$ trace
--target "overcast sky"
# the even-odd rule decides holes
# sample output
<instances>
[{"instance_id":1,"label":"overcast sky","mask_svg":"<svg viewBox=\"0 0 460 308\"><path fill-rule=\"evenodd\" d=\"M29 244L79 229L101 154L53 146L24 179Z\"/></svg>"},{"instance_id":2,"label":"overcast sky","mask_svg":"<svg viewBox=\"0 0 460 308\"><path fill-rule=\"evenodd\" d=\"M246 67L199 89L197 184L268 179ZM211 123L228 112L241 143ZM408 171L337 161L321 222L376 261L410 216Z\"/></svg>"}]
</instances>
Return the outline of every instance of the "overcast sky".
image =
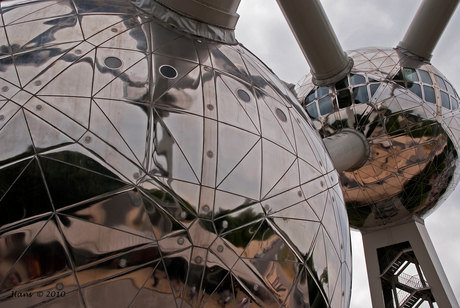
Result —
<instances>
[{"instance_id":1,"label":"overcast sky","mask_svg":"<svg viewBox=\"0 0 460 308\"><path fill-rule=\"evenodd\" d=\"M323 0L322 4L329 18L343 49L348 50L371 46L395 47L403 37L422 0ZM238 12L241 16L236 29L236 38L263 61L283 80L292 83L297 83L302 76L309 72L309 68L275 0L242 0ZM425 222L435 248L456 296L460 301L460 222L460 188L458 188ZM432 63L451 81L456 88L460 90L460 41L459 37L460 25L460 9L457 9L433 53ZM351 308L371 307L361 236L359 232L352 232L353 250L353 284Z\"/></svg>"}]
</instances>

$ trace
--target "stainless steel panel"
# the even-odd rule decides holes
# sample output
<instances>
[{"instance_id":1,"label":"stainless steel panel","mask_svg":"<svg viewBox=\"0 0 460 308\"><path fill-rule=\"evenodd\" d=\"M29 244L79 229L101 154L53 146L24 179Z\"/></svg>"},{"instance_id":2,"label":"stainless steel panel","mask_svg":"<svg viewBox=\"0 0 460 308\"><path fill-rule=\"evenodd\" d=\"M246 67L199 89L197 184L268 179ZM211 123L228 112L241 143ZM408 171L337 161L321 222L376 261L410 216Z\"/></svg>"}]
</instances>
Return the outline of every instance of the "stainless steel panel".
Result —
<instances>
[{"instance_id":1,"label":"stainless steel panel","mask_svg":"<svg viewBox=\"0 0 460 308\"><path fill-rule=\"evenodd\" d=\"M5 30L10 42L12 51L14 53L22 52L54 45L80 41L83 39L81 29L76 15L70 15L66 17L58 17L54 18L28 21L26 26L30 27L28 31L23 31L24 26L22 23L5 26Z\"/></svg>"},{"instance_id":2,"label":"stainless steel panel","mask_svg":"<svg viewBox=\"0 0 460 308\"><path fill-rule=\"evenodd\" d=\"M457 112L443 107L440 95L436 99L436 105L410 91L412 85L424 86L423 80L417 76L423 73L426 83L441 87L448 81L430 64L418 61L399 51L388 49L369 48L350 52L350 56L356 61L352 74L366 74L371 87L377 82L381 84L368 102L356 104L322 116L313 120L323 136L333 135L346 127L355 129L365 134L370 144L371 154L365 165L353 172L343 172L340 176L350 222L354 227L362 229L371 229L394 223L400 222L413 216L425 217L446 197L451 193L458 180L453 178L458 165L458 152L459 144L455 132ZM304 100L310 90L317 91L311 83L311 76L306 76L296 88L300 100ZM332 85L332 96L338 96L336 86ZM409 72L405 78L403 73L404 69Z\"/></svg>"},{"instance_id":3,"label":"stainless steel panel","mask_svg":"<svg viewBox=\"0 0 460 308\"><path fill-rule=\"evenodd\" d=\"M342 303L335 294L348 294L351 262L347 217L336 173L313 125L283 83L261 62L241 45L230 46L179 31L134 5L140 5L149 12L148 4L124 0L20 1L1 1L3 20L8 24L0 29L0 44L4 52L0 59L0 205L7 210L0 220L0 306L150 307L298 307L298 303ZM33 295L30 299L11 297L11 290L34 292L53 290L60 287L67 295L46 302ZM412 161L415 154L423 154L423 146L440 146L437 133L432 138L417 143L418 149L400 158ZM391 143L401 143L400 138L417 139L406 131L386 139ZM386 181L394 186L394 180L411 179L413 163L398 177ZM365 108L370 120L366 129L378 135L379 130L371 127L379 118ZM330 268L330 283L323 285L322 270ZM328 123L331 128L339 116L333 115ZM368 180L365 176L353 177L354 182ZM379 91L391 98L393 89ZM418 124L411 119L400 119L413 126ZM357 117L350 116L350 123L358 123ZM386 145L376 139L379 149ZM425 127L417 126L416 134Z\"/></svg>"},{"instance_id":4,"label":"stainless steel panel","mask_svg":"<svg viewBox=\"0 0 460 308\"><path fill-rule=\"evenodd\" d=\"M22 3L17 4L13 2L10 3L13 5L6 4L2 6L4 14L3 16L6 25L25 22L42 19L54 17L66 16L75 14L74 8L70 0L52 0L50 1L37 1L32 4L26 5Z\"/></svg>"},{"instance_id":5,"label":"stainless steel panel","mask_svg":"<svg viewBox=\"0 0 460 308\"><path fill-rule=\"evenodd\" d=\"M59 277L71 273L72 269L70 259L67 253L63 237L59 230L55 219L51 218L38 232L32 240L24 247L25 241L20 241L19 243L15 243L21 251L20 257L15 261L18 251L14 252L10 250L5 252L3 260L8 262L2 262L4 271L3 275L6 276L0 287L2 292L8 292L11 296L13 291L22 291L25 286L29 287L35 284L43 284L45 280L49 283ZM30 225L30 228L25 227L21 233L24 235L31 235L30 233L44 221ZM55 262L48 262L49 258L53 258ZM11 245L7 240L6 247ZM11 268L4 268L9 264ZM9 238L2 237L6 240Z\"/></svg>"},{"instance_id":6,"label":"stainless steel panel","mask_svg":"<svg viewBox=\"0 0 460 308\"><path fill-rule=\"evenodd\" d=\"M204 107L203 104L203 91L202 89L200 71L203 69L197 66L193 71L189 72L188 75L181 79L160 98L155 104L155 108L173 112L187 112L202 116ZM205 108L209 110L208 106ZM206 96L205 100L207 100Z\"/></svg>"}]
</instances>

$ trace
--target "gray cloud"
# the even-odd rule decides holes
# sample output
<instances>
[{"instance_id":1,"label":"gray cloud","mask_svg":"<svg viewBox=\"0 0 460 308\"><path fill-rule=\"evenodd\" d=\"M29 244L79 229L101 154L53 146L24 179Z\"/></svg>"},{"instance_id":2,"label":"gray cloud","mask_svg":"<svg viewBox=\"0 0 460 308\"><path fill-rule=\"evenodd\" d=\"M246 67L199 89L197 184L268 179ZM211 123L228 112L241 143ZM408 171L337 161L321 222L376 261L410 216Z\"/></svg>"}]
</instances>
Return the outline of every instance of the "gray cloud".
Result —
<instances>
[{"instance_id":1,"label":"gray cloud","mask_svg":"<svg viewBox=\"0 0 460 308\"><path fill-rule=\"evenodd\" d=\"M342 46L346 50L370 46L396 46L403 37L422 0L389 0L385 1L369 0L324 0L322 3ZM291 83L295 83L310 70L276 2L264 0L243 0L238 12L241 16L236 32L237 39L269 66L280 78ZM439 209L426 219L426 225L441 262L456 296L460 300L460 228L457 221L460 215L460 189L459 187ZM456 10L433 55L432 62L455 86L460 87L460 41L457 36L460 28L460 9ZM371 307L361 236L356 232L352 232L353 246L353 279L352 308Z\"/></svg>"}]
</instances>

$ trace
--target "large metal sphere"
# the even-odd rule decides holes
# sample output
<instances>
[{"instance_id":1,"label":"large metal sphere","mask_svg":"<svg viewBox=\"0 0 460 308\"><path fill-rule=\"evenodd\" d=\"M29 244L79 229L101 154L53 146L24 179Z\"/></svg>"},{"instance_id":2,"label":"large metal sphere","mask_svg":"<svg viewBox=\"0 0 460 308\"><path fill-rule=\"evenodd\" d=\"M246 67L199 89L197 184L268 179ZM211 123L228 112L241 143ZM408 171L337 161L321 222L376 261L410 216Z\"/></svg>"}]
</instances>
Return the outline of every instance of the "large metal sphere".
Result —
<instances>
[{"instance_id":1,"label":"large metal sphere","mask_svg":"<svg viewBox=\"0 0 460 308\"><path fill-rule=\"evenodd\" d=\"M349 303L351 271L348 221L338 178L318 135L293 96L262 62L243 47L224 45L183 33L164 24L128 1L55 0L49 1L1 1L0 34L0 283L0 307L11 307L309 307L347 307Z\"/></svg>"},{"instance_id":2,"label":"large metal sphere","mask_svg":"<svg viewBox=\"0 0 460 308\"><path fill-rule=\"evenodd\" d=\"M309 74L294 88L323 137L330 136L346 128L356 129L365 135L370 145L371 154L364 166L352 172L343 172L340 177L350 223L353 227L366 230L404 221L414 216L425 217L450 194L458 182L458 153L460 133L459 98L452 86L442 74L433 66L401 51L393 49L366 48L349 52L354 61L354 66L350 74L343 80L330 87L314 87Z\"/></svg>"}]
</instances>

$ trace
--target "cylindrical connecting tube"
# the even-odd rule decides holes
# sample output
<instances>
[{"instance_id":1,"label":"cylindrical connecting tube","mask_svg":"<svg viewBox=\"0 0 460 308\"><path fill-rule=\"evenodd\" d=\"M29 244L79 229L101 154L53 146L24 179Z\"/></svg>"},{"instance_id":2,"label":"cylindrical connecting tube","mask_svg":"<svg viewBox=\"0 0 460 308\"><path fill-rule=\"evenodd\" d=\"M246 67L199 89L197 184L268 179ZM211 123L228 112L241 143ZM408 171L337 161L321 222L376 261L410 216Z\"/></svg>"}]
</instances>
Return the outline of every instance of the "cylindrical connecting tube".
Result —
<instances>
[{"instance_id":1,"label":"cylindrical connecting tube","mask_svg":"<svg viewBox=\"0 0 460 308\"><path fill-rule=\"evenodd\" d=\"M309 64L313 78L313 82L318 86L328 85L340 80L352 69L353 62L343 50L340 44L319 0L300 0L296 1L290 0L277 0L277 1Z\"/></svg>"},{"instance_id":2,"label":"cylindrical connecting tube","mask_svg":"<svg viewBox=\"0 0 460 308\"><path fill-rule=\"evenodd\" d=\"M370 154L370 146L365 136L361 133L353 129L343 129L342 131L332 136L322 139L335 167L339 173L345 171L353 171L359 169L367 160Z\"/></svg>"},{"instance_id":3,"label":"cylindrical connecting tube","mask_svg":"<svg viewBox=\"0 0 460 308\"><path fill-rule=\"evenodd\" d=\"M427 60L431 59L433 51L444 30L447 25L459 2L459 0L424 0L418 10L403 39L397 46L404 49L414 54Z\"/></svg>"}]
</instances>

